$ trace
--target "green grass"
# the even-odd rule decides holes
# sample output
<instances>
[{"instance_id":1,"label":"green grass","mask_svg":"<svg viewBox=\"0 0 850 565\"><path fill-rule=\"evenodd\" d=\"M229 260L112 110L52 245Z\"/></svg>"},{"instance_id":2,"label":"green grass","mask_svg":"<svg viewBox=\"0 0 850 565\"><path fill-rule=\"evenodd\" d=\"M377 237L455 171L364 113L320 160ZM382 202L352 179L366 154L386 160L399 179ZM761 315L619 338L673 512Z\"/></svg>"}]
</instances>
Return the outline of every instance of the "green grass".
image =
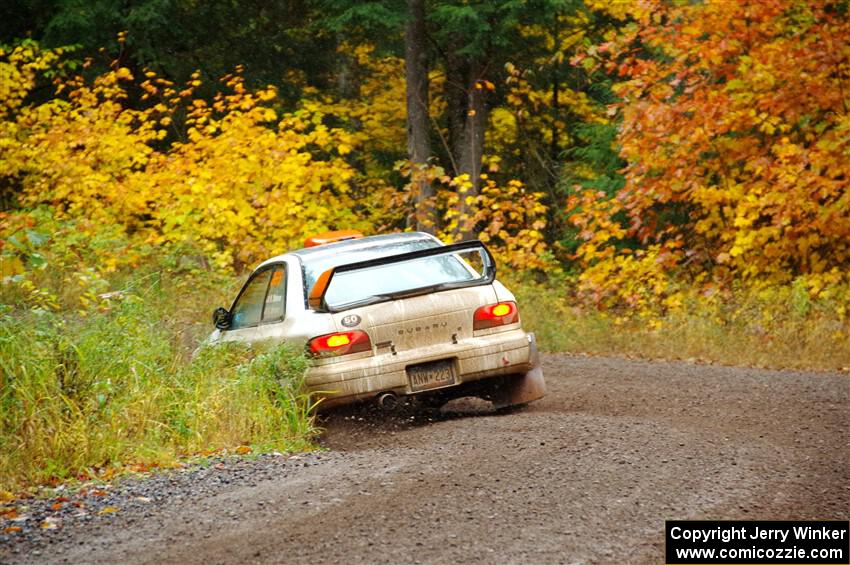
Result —
<instances>
[{"instance_id":1,"label":"green grass","mask_svg":"<svg viewBox=\"0 0 850 565\"><path fill-rule=\"evenodd\" d=\"M526 280L510 283L516 294L525 328L536 332L543 351L583 353L598 355L621 355L658 359L676 359L755 367L825 370L848 370L850 366L850 328L839 312L839 306L830 300L813 301L803 296L792 287L775 289L765 297L756 292L739 290L721 300L707 300L695 295L678 312L659 313L650 318L639 318L627 312L601 312L575 301L569 281L539 286Z\"/></svg>"},{"instance_id":2,"label":"green grass","mask_svg":"<svg viewBox=\"0 0 850 565\"><path fill-rule=\"evenodd\" d=\"M206 284L198 274L169 275L155 272L122 280L124 293L93 305L87 310L5 307L0 312L0 490L17 490L33 484L54 483L81 476L91 476L129 464L168 465L191 454L248 444L262 450L298 451L309 449L314 432L309 400L301 388L306 361L302 353L282 347L253 350L234 345L202 348L193 359L191 353L212 327L208 320L212 305L222 303L221 295L232 292L233 284ZM78 297L63 296L62 288L42 280L43 287L56 291L60 305L76 304ZM4 303L14 303L16 298L7 287Z\"/></svg>"}]
</instances>

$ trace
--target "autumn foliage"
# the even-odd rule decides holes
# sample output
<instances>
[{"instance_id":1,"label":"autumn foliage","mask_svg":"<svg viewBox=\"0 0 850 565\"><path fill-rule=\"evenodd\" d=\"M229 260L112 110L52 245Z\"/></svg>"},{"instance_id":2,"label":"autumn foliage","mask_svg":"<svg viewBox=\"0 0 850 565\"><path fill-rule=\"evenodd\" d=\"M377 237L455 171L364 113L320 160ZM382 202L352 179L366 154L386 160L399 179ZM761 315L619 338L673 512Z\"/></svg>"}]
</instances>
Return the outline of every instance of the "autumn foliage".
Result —
<instances>
[{"instance_id":1,"label":"autumn foliage","mask_svg":"<svg viewBox=\"0 0 850 565\"><path fill-rule=\"evenodd\" d=\"M638 22L630 32L590 53L622 80L615 88L622 101L615 106L623 118L618 139L626 164L624 188L612 196L594 192L579 192L567 203L582 241L577 257L586 269L582 275L584 288L598 303L635 305L654 295L674 306L679 300L673 278L692 281L705 289L728 287L734 279L758 285L783 284L797 278L817 297L845 281L850 258L850 158L850 25L844 4L821 0L812 2L769 0L755 2L655 3L635 5Z\"/></svg>"},{"instance_id":2,"label":"autumn foliage","mask_svg":"<svg viewBox=\"0 0 850 565\"><path fill-rule=\"evenodd\" d=\"M656 315L679 307L696 292L707 298L743 285L757 289L803 287L813 299L842 296L850 257L848 199L850 36L846 3L786 1L678 3L658 0L615 4L592 1L551 21L517 23L517 37L536 47L521 64L510 60L469 87L489 104L481 177L460 174L451 157L453 83L437 68L429 74L432 141L443 155L414 170L405 157L404 60L363 43L338 46L357 82L357 97L316 88L294 70L284 78L301 97L284 99L275 86L250 88L240 67L212 88L196 72L183 84L116 62L104 73L75 67L66 51L42 49L31 40L2 50L0 65L0 180L6 210L1 220L3 274L23 277L31 255L24 240L44 217L72 221L77 231L119 230L128 243L123 253L104 252L96 268L102 273L138 263L140 249L188 247L219 270L241 270L271 255L299 246L306 235L330 229L353 228L373 234L424 225L446 241L472 234L491 244L500 262L512 268L575 272L579 283L576 297L602 308ZM599 93L574 81L559 81L565 65L583 72L575 77L608 77L615 100L606 108ZM434 196L422 201L413 171L425 179Z\"/></svg>"},{"instance_id":3,"label":"autumn foliage","mask_svg":"<svg viewBox=\"0 0 850 565\"><path fill-rule=\"evenodd\" d=\"M381 168L367 157L381 150L381 144L403 145L404 115L391 102L398 93L393 81L403 69L396 59L370 59L368 48L356 52L367 73L361 100L337 101L316 93L302 99L295 110L283 111L275 87L249 91L239 71L223 78L219 93L209 102L194 93L201 83L196 74L187 84L177 85L149 71L139 77L116 63L111 70L88 81L76 75L54 79L57 96L41 104L24 103L39 78L60 71L61 52L41 49L32 42L2 52L6 91L0 133L4 154L0 176L12 189L22 211L7 216L3 224L7 238L20 230L31 210L46 206L59 218L75 219L79 227L93 232L105 226L118 226L134 243L159 246L190 245L221 269L241 268L300 245L308 235L337 228L357 228L367 233L404 228L406 217L412 213L412 201L386 181L393 167ZM539 194L512 212L495 202L510 201L523 190L520 181L511 181L503 190L491 180L482 195L475 195L470 217L455 218L450 201L435 222L440 227L461 220L484 229L507 263L535 265L546 245L539 230L546 219L525 218L542 212ZM24 255L19 248L5 247L5 270L18 270ZM135 255L130 249L124 256L103 256L105 266L133 265ZM126 101L140 90L141 108L132 107ZM457 182L441 174L447 188ZM453 237L451 230L442 230L447 240ZM512 251L528 250L521 256Z\"/></svg>"},{"instance_id":4,"label":"autumn foliage","mask_svg":"<svg viewBox=\"0 0 850 565\"><path fill-rule=\"evenodd\" d=\"M246 271L266 258L301 246L304 238L322 231L353 228L371 234L426 228L445 242L474 237L486 242L522 304L524 322L548 349L719 359L729 362L834 369L849 366L850 242L850 10L847 0L625 1L586 0L579 2L430 2L419 19L422 42L405 41L406 4L303 2L308 18L272 2L243 22L230 21L245 8L238 0L195 21L196 5L154 2L141 13L114 9L109 30L68 3L52 2L53 14L13 37L44 37L0 45L0 485L17 485L99 472L120 461L167 462L191 453L252 443L286 450L313 434L308 402L291 387L281 388L281 374L295 382L304 362L295 351L270 351L253 361L245 350L189 359L210 328L206 311L232 297ZM76 48L47 48L52 33L82 31ZM94 58L100 43L120 29L134 29ZM423 71L408 84L405 63L408 53ZM415 82L422 100L406 97Z\"/></svg>"}]
</instances>

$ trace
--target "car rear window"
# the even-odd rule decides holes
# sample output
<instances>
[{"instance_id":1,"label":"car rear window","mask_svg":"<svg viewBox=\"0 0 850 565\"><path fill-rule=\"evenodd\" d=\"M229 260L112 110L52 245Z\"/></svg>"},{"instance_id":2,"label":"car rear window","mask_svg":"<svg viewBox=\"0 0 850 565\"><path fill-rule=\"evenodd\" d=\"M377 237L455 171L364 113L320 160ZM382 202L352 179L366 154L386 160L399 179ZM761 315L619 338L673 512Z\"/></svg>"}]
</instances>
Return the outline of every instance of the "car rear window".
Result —
<instances>
[{"instance_id":1,"label":"car rear window","mask_svg":"<svg viewBox=\"0 0 850 565\"><path fill-rule=\"evenodd\" d=\"M415 240L394 242L366 248L349 250L310 259L304 261L305 289L305 297L309 295L319 276L327 270L343 264L359 262L392 255L397 255L437 247L441 244L431 238Z\"/></svg>"},{"instance_id":2,"label":"car rear window","mask_svg":"<svg viewBox=\"0 0 850 565\"><path fill-rule=\"evenodd\" d=\"M444 253L439 250L426 256L399 258L392 261L368 265L351 265L357 261L340 261L339 269L335 271L324 294L324 304L334 312L367 304L488 282L492 276L487 266L492 264L484 247L479 245L460 249L446 247ZM387 259L399 253L386 253L372 259Z\"/></svg>"}]
</instances>

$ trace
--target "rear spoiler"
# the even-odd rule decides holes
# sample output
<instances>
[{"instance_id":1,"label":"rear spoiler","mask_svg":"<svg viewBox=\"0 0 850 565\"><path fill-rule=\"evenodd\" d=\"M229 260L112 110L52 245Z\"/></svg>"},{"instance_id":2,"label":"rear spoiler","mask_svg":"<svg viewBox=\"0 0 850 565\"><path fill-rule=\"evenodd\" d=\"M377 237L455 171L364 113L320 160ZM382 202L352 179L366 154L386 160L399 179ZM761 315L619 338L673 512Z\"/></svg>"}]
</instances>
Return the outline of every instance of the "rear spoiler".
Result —
<instances>
[{"instance_id":1,"label":"rear spoiler","mask_svg":"<svg viewBox=\"0 0 850 565\"><path fill-rule=\"evenodd\" d=\"M492 254L480 240L473 240L464 242L417 251L383 257L352 263L340 265L327 270L319 276L309 295L308 303L311 308L325 312L338 312L349 308L330 308L325 301L325 296L335 274L349 272L374 267L418 259L450 254L473 249L480 249L485 259L484 274L482 278L471 281L462 281L441 285L440 290L491 284L496 277L496 265ZM414 294L417 289L410 289Z\"/></svg>"}]
</instances>

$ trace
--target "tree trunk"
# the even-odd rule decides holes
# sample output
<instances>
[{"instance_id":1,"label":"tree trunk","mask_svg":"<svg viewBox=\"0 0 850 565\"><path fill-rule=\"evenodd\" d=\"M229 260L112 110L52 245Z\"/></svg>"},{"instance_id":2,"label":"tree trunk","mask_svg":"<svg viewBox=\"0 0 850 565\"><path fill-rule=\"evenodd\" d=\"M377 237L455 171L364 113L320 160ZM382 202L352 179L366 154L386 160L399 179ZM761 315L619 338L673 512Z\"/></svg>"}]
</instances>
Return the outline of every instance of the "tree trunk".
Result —
<instances>
[{"instance_id":1,"label":"tree trunk","mask_svg":"<svg viewBox=\"0 0 850 565\"><path fill-rule=\"evenodd\" d=\"M465 57L456 55L456 51L463 47L459 42L448 45L448 53L446 59L446 68L445 93L447 106L449 158L451 162L453 177L461 174L458 161L459 150L462 146L468 107L467 78L469 73L468 62Z\"/></svg>"},{"instance_id":2,"label":"tree trunk","mask_svg":"<svg viewBox=\"0 0 850 565\"><path fill-rule=\"evenodd\" d=\"M360 96L360 78L357 72L357 66L352 55L348 53L338 53L334 59L336 81L339 94L343 99L352 99ZM337 34L336 44L341 44L345 41L345 36L341 34Z\"/></svg>"},{"instance_id":3,"label":"tree trunk","mask_svg":"<svg viewBox=\"0 0 850 565\"><path fill-rule=\"evenodd\" d=\"M455 152L458 165L459 173L468 175L472 187L470 191L462 195L459 209L461 220L456 231L456 238L464 240L471 239L474 235L469 221L474 211L466 201L467 197L478 195L479 191L485 130L487 119L487 111L485 100L487 90L479 81L479 65L471 61L467 69L468 73L466 77L466 105L462 125L462 130L458 136Z\"/></svg>"},{"instance_id":4,"label":"tree trunk","mask_svg":"<svg viewBox=\"0 0 850 565\"><path fill-rule=\"evenodd\" d=\"M457 150L457 157L460 174L468 174L477 195L480 183L481 162L486 121L487 120L485 103L486 89L479 84L475 65L471 65L467 85L466 108L463 125L463 130Z\"/></svg>"},{"instance_id":5,"label":"tree trunk","mask_svg":"<svg viewBox=\"0 0 850 565\"><path fill-rule=\"evenodd\" d=\"M429 85L425 27L425 0L408 0L408 18L405 31L405 57L408 155L411 165L411 182L416 195L416 208L412 217L408 218L408 227L434 234L436 220L434 212L434 188L429 181L425 170L431 153L429 133Z\"/></svg>"},{"instance_id":6,"label":"tree trunk","mask_svg":"<svg viewBox=\"0 0 850 565\"><path fill-rule=\"evenodd\" d=\"M557 58L553 57L552 78L552 120L550 157L552 161L553 165L559 161L559 132L557 123L560 116L560 102L559 98L560 90L559 71L561 66ZM560 33L560 21L556 13L553 24L553 29L552 34L555 41L555 51L559 49L561 44Z\"/></svg>"}]
</instances>

